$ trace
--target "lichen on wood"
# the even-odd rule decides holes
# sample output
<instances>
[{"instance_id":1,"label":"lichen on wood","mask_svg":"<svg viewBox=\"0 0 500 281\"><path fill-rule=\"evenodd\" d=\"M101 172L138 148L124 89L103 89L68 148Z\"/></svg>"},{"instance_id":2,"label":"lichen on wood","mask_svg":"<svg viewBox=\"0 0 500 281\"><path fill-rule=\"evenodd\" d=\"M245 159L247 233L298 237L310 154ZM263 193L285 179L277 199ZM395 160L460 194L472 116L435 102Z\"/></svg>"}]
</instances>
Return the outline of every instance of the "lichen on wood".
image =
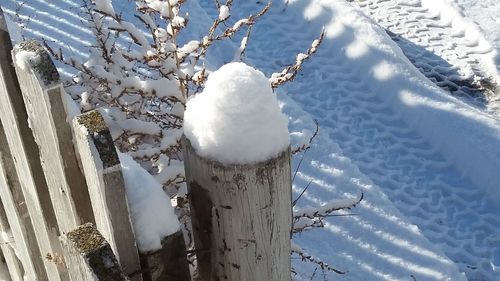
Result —
<instances>
[{"instance_id":1,"label":"lichen on wood","mask_svg":"<svg viewBox=\"0 0 500 281\"><path fill-rule=\"evenodd\" d=\"M103 117L98 111L92 111L81 115L77 117L78 123L83 126L87 129L90 137L91 137L98 152L104 168L108 168L120 164L119 159L111 135Z\"/></svg>"},{"instance_id":2,"label":"lichen on wood","mask_svg":"<svg viewBox=\"0 0 500 281\"><path fill-rule=\"evenodd\" d=\"M98 231L92 223L88 223L78 227L74 230L67 233L68 238L75 246L78 251L83 254L87 254L101 247L107 243L106 241Z\"/></svg>"},{"instance_id":3,"label":"lichen on wood","mask_svg":"<svg viewBox=\"0 0 500 281\"><path fill-rule=\"evenodd\" d=\"M92 223L86 223L67 233L65 245L67 250L70 274L75 280L89 280L90 276L99 281L125 281L129 279L122 273L122 270L109 244Z\"/></svg>"},{"instance_id":4,"label":"lichen on wood","mask_svg":"<svg viewBox=\"0 0 500 281\"><path fill-rule=\"evenodd\" d=\"M107 127L104 119L101 114L97 111L92 111L85 114L83 114L77 117L78 119L79 124L80 124L86 127L90 134L91 133L99 133L99 132L107 130Z\"/></svg>"},{"instance_id":5,"label":"lichen on wood","mask_svg":"<svg viewBox=\"0 0 500 281\"><path fill-rule=\"evenodd\" d=\"M36 60L30 60L30 64L33 69L40 79L41 79L45 86L49 86L55 83L59 82L60 77L58 72L49 54L40 43L35 40L27 40L19 43L15 48L15 52L23 51L27 51L35 53L38 56Z\"/></svg>"}]
</instances>

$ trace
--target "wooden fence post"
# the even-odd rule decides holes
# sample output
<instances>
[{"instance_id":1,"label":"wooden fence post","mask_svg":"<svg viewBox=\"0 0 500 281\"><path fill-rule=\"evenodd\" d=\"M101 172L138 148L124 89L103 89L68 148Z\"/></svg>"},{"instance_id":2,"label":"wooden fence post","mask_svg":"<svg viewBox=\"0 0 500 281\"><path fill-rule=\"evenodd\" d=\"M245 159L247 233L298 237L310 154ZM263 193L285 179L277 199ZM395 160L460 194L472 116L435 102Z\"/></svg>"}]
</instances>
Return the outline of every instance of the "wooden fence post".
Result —
<instances>
[{"instance_id":1,"label":"wooden fence post","mask_svg":"<svg viewBox=\"0 0 500 281\"><path fill-rule=\"evenodd\" d=\"M33 40L28 40L15 45L12 55L16 62L15 67L20 87L22 91L24 102L33 134L40 149L40 155L42 162L42 166L49 189L60 231L64 233L73 229L84 222L94 222L90 200L85 179L79 167L73 145L71 130L65 110L66 97L59 79L59 75L49 55L39 43ZM18 64L20 59L23 65ZM23 54L29 56L23 58Z\"/></svg>"},{"instance_id":2,"label":"wooden fence post","mask_svg":"<svg viewBox=\"0 0 500 281\"><path fill-rule=\"evenodd\" d=\"M71 281L124 281L129 280L123 274L110 246L105 239L91 223L86 223L65 234L62 238L62 242Z\"/></svg>"},{"instance_id":3,"label":"wooden fence post","mask_svg":"<svg viewBox=\"0 0 500 281\"><path fill-rule=\"evenodd\" d=\"M283 151L277 158L253 165L225 165L198 156L189 141L185 139L184 159L191 209L194 239L196 249L199 274L203 281L227 280L236 281L246 281L261 280L278 281L291 279L290 250L291 252L290 237L292 223L291 219L291 183L290 150Z\"/></svg>"},{"instance_id":4,"label":"wooden fence post","mask_svg":"<svg viewBox=\"0 0 500 281\"><path fill-rule=\"evenodd\" d=\"M160 250L153 252L140 254L142 268L144 272L143 276L145 281L168 281L172 280L181 281L190 281L191 279L188 262L187 261L187 254L185 242L182 230L180 230L166 237L162 241L162 247Z\"/></svg>"},{"instance_id":5,"label":"wooden fence post","mask_svg":"<svg viewBox=\"0 0 500 281\"><path fill-rule=\"evenodd\" d=\"M22 191L42 256L61 253L62 249L58 237L59 231L48 189L41 166L38 147L34 140L33 136L28 124L28 119L24 105L21 92L13 66L11 54L12 46L3 16L0 16L0 117L18 175L22 175L19 179ZM44 262L45 267L49 280L67 280L68 276L65 268L49 262Z\"/></svg>"},{"instance_id":6,"label":"wooden fence post","mask_svg":"<svg viewBox=\"0 0 500 281\"><path fill-rule=\"evenodd\" d=\"M141 275L137 274L141 271L139 256L128 207L125 185L119 160L111 135L101 115L97 110L74 117L72 125L79 155L88 185L90 198L92 203L97 228L110 244L125 274L129 275L136 273L131 280L142 280Z\"/></svg>"}]
</instances>

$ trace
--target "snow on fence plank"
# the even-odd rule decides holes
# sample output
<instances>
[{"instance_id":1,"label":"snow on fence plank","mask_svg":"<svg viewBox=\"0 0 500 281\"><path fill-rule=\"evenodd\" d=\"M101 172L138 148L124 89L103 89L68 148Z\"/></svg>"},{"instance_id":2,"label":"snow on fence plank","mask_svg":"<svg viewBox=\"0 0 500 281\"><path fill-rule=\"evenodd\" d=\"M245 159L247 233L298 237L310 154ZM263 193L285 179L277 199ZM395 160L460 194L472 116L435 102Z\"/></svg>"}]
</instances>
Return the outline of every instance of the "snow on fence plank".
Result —
<instances>
[{"instance_id":1,"label":"snow on fence plank","mask_svg":"<svg viewBox=\"0 0 500 281\"><path fill-rule=\"evenodd\" d=\"M24 176L19 178L23 196L30 216L40 249L40 253L53 255L61 254L62 250L58 237L59 230L49 194L47 184L42 171L38 148L28 124L28 119L24 105L21 92L13 66L11 54L12 46L3 16L0 16L0 118L2 122L7 140L14 162L17 173ZM45 267L49 280L68 280L66 268L59 267L54 263L44 262Z\"/></svg>"},{"instance_id":2,"label":"snow on fence plank","mask_svg":"<svg viewBox=\"0 0 500 281\"><path fill-rule=\"evenodd\" d=\"M24 197L21 192L20 184L18 178L3 129L3 127L0 123L0 196L3 206L3 211L2 216L6 216L6 221L0 222L0 231L5 232L10 229L13 235L12 242L21 259L26 276L34 280L38 278L38 280L48 280L44 265L44 261L41 254L31 222L31 221L25 202Z\"/></svg>"},{"instance_id":3,"label":"snow on fence plank","mask_svg":"<svg viewBox=\"0 0 500 281\"><path fill-rule=\"evenodd\" d=\"M129 280L123 273L113 252L109 244L92 223L86 223L70 231L61 237L62 241L70 277L72 281L90 281L88 280L103 281L109 280L118 281L124 281Z\"/></svg>"},{"instance_id":4,"label":"snow on fence plank","mask_svg":"<svg viewBox=\"0 0 500 281\"><path fill-rule=\"evenodd\" d=\"M192 216L193 232L199 273L202 280L291 280L290 264L292 215L291 198L291 178L289 136L286 117L281 113L276 97L273 93L268 79L260 72L242 63L230 63L210 75L203 92L188 101L186 109L184 128L184 161Z\"/></svg>"},{"instance_id":5,"label":"snow on fence plank","mask_svg":"<svg viewBox=\"0 0 500 281\"><path fill-rule=\"evenodd\" d=\"M131 215L140 254L141 264L144 281L166 281L170 280L187 281L191 280L189 270L186 247L178 219L171 204L171 200L163 190L162 185L158 182L128 154L119 153L119 158L121 163Z\"/></svg>"},{"instance_id":6,"label":"snow on fence plank","mask_svg":"<svg viewBox=\"0 0 500 281\"><path fill-rule=\"evenodd\" d=\"M33 40L21 42L15 46L12 55L15 62L15 67L32 131L40 150L40 157L42 161L42 167L47 181L57 220L61 232L68 232L82 223L94 221L90 200L85 179L79 167L73 145L71 129L67 119L67 115L65 111L65 94L59 79L59 75L49 55L39 43Z\"/></svg>"},{"instance_id":7,"label":"snow on fence plank","mask_svg":"<svg viewBox=\"0 0 500 281\"><path fill-rule=\"evenodd\" d=\"M78 151L87 182L97 228L110 244L125 274L130 275L141 271L140 262L128 206L125 186L119 159L110 133L101 114L97 111L92 111L78 116L73 119L73 129ZM136 273L131 280L142 280L141 275Z\"/></svg>"}]
</instances>

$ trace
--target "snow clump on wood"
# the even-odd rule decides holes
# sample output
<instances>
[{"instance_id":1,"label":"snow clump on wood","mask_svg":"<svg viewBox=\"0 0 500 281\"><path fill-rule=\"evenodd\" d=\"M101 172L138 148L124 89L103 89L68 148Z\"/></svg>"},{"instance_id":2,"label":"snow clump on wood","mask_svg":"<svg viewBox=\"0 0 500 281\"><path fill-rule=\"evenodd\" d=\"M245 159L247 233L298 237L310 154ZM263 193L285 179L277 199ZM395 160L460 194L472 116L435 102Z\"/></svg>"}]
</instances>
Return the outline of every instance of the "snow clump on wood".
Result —
<instances>
[{"instance_id":1,"label":"snow clump on wood","mask_svg":"<svg viewBox=\"0 0 500 281\"><path fill-rule=\"evenodd\" d=\"M193 97L188 101L184 117L184 132L199 156L215 160L225 164L251 164L267 160L277 156L289 146L290 141L287 117L282 113L276 96L273 92L269 81L263 73L241 62L234 62L225 65L210 75L203 92Z\"/></svg>"},{"instance_id":2,"label":"snow clump on wood","mask_svg":"<svg viewBox=\"0 0 500 281\"><path fill-rule=\"evenodd\" d=\"M161 241L166 237L176 232L180 226L178 219L171 204L170 199L163 190L161 185L129 155L123 153L119 153L126 190L128 202L139 251L143 253L157 250L162 248Z\"/></svg>"},{"instance_id":3,"label":"snow clump on wood","mask_svg":"<svg viewBox=\"0 0 500 281\"><path fill-rule=\"evenodd\" d=\"M38 60L39 56L34 52L22 50L15 54L15 62L18 67L22 70L25 71L29 68L30 62L34 62Z\"/></svg>"}]
</instances>

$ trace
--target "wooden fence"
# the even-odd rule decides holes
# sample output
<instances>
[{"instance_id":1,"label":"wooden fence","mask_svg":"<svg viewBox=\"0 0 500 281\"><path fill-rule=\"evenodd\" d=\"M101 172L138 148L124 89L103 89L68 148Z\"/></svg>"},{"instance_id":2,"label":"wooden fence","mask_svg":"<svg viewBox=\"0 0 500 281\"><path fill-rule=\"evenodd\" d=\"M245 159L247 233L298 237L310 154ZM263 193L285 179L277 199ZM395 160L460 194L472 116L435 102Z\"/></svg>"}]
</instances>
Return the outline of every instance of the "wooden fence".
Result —
<instances>
[{"instance_id":1,"label":"wooden fence","mask_svg":"<svg viewBox=\"0 0 500 281\"><path fill-rule=\"evenodd\" d=\"M57 71L49 55L37 41L24 41L13 47L3 17L0 13L0 234L0 259L5 259L12 281L32 280L81 281L91 280L176 281L191 280L184 239L181 230L162 240L162 249L152 253L139 253L130 216L120 162L108 128L99 112L94 110L71 119L67 114L65 93ZM193 227L193 234L198 267L197 277L204 281L219 280L290 280L291 192L290 150L283 151L277 158L252 165L224 165L198 156L186 140L184 155Z\"/></svg>"},{"instance_id":2,"label":"wooden fence","mask_svg":"<svg viewBox=\"0 0 500 281\"><path fill-rule=\"evenodd\" d=\"M100 113L95 111L80 115L70 121L66 109L66 95L59 79L59 75L49 55L37 41L23 41L13 48L4 19L0 13L0 228L2 235L0 258L5 259L12 281L31 280L190 280L184 240L180 231L164 239L162 249L153 253L139 253L130 217L120 162L109 131ZM21 63L15 63L16 57L21 59Z\"/></svg>"}]
</instances>

